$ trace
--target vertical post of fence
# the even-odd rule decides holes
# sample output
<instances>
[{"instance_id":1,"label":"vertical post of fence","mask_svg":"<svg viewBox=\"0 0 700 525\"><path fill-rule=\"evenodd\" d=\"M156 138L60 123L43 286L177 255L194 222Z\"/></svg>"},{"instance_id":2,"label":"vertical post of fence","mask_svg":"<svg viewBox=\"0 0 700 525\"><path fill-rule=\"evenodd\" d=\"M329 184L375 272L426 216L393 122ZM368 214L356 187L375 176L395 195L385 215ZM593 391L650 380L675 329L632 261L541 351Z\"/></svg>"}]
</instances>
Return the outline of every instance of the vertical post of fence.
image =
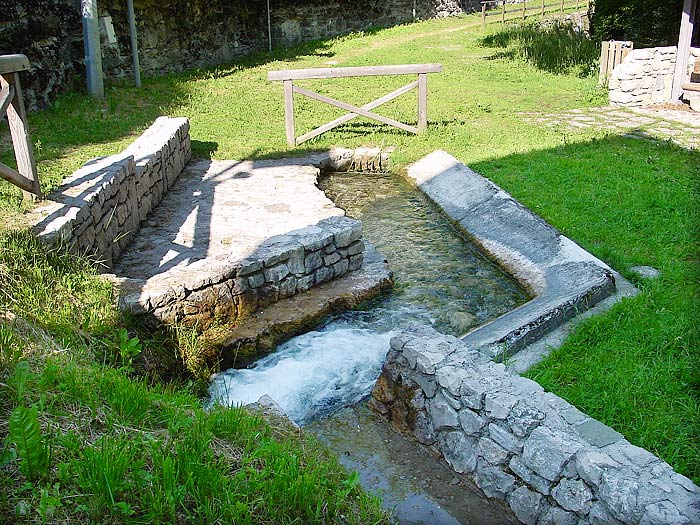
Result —
<instances>
[{"instance_id":1,"label":"vertical post of fence","mask_svg":"<svg viewBox=\"0 0 700 525\"><path fill-rule=\"evenodd\" d=\"M287 145L293 148L296 144L295 131L294 114L293 91L293 80L283 80L284 88L285 110L285 122Z\"/></svg>"},{"instance_id":2,"label":"vertical post of fence","mask_svg":"<svg viewBox=\"0 0 700 525\"><path fill-rule=\"evenodd\" d=\"M560 9L561 13L565 12L564 11L564 6L565 0L561 0Z\"/></svg>"},{"instance_id":3,"label":"vertical post of fence","mask_svg":"<svg viewBox=\"0 0 700 525\"><path fill-rule=\"evenodd\" d=\"M576 0L576 9L578 12L579 8L579 0Z\"/></svg>"},{"instance_id":4,"label":"vertical post of fence","mask_svg":"<svg viewBox=\"0 0 700 525\"><path fill-rule=\"evenodd\" d=\"M545 0L542 0L541 3L541 16L544 16L545 12Z\"/></svg>"},{"instance_id":5,"label":"vertical post of fence","mask_svg":"<svg viewBox=\"0 0 700 525\"><path fill-rule=\"evenodd\" d=\"M41 193L32 143L28 130L26 113L23 101L23 97L18 72L2 75L2 88L9 84L14 90L14 95L10 104L7 108L6 112L17 165L17 171L23 176L32 181L33 193L41 199ZM34 198L33 194L23 190L23 200L28 201Z\"/></svg>"},{"instance_id":6,"label":"vertical post of fence","mask_svg":"<svg viewBox=\"0 0 700 525\"><path fill-rule=\"evenodd\" d=\"M482 3L482 8L481 12L482 16L482 29L484 29L485 31L486 25L486 4L484 3Z\"/></svg>"},{"instance_id":7,"label":"vertical post of fence","mask_svg":"<svg viewBox=\"0 0 700 525\"><path fill-rule=\"evenodd\" d=\"M523 0L522 3L522 19L525 20L526 14L526 0Z\"/></svg>"},{"instance_id":8,"label":"vertical post of fence","mask_svg":"<svg viewBox=\"0 0 700 525\"><path fill-rule=\"evenodd\" d=\"M608 75L608 66L609 44L608 40L601 42L601 48L600 67L598 85L604 85L606 79Z\"/></svg>"},{"instance_id":9,"label":"vertical post of fence","mask_svg":"<svg viewBox=\"0 0 700 525\"><path fill-rule=\"evenodd\" d=\"M418 73L418 131L423 132L427 127L427 73Z\"/></svg>"},{"instance_id":10,"label":"vertical post of fence","mask_svg":"<svg viewBox=\"0 0 700 525\"><path fill-rule=\"evenodd\" d=\"M502 0L502 24L506 23L505 22L506 7L506 3L505 0Z\"/></svg>"}]
</instances>

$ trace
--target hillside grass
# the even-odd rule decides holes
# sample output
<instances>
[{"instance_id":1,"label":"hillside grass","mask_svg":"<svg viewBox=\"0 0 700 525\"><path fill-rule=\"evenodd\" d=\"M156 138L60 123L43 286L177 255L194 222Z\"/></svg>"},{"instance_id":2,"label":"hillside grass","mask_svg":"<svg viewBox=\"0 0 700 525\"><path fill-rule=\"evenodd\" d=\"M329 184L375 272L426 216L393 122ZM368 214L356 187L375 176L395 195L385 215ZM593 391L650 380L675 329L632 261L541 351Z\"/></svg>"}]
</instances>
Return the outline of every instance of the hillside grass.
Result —
<instances>
[{"instance_id":1,"label":"hillside grass","mask_svg":"<svg viewBox=\"0 0 700 525\"><path fill-rule=\"evenodd\" d=\"M642 292L580 326L565 344L528 375L591 415L620 430L631 441L658 454L681 472L700 482L700 374L697 318L699 281L697 243L699 154L670 144L630 139L594 130L575 132L523 122L517 112L550 112L605 103L594 76L583 75L592 50L552 70L523 50L528 43L520 29L483 38L477 16L423 22L317 42L251 57L230 66L145 80L142 90L120 83L109 85L103 103L76 93L59 98L51 110L29 115L43 189L49 191L87 159L120 151L159 115L189 116L195 157L233 159L293 156L334 146L393 145L395 171L436 149L444 149L496 182L568 236L635 282ZM239 410L203 411L193 384L152 371L140 376L152 351L182 357L182 340L140 332L112 306L110 288L97 278L86 261L40 248L21 227L23 217L18 190L0 184L0 215L6 228L0 240L0 411L0 438L8 437L10 421L37 445L31 454L17 445L6 446L0 476L0 513L12 522L189 523L318 523L325 522L374 523L386 518L326 453L307 440ZM405 63L442 62L445 72L429 76L429 130L418 137L360 119L296 148L285 148L282 85L266 81L267 71L292 68ZM305 87L361 105L410 80L404 77L303 81ZM339 115L334 109L297 97L297 135ZM415 97L408 96L387 105L381 112L400 120L416 121ZM638 280L628 269L635 264L651 264L663 272L655 281ZM554 34L537 48L561 49L562 39ZM7 139L0 142L0 160L12 164Z\"/></svg>"}]
</instances>

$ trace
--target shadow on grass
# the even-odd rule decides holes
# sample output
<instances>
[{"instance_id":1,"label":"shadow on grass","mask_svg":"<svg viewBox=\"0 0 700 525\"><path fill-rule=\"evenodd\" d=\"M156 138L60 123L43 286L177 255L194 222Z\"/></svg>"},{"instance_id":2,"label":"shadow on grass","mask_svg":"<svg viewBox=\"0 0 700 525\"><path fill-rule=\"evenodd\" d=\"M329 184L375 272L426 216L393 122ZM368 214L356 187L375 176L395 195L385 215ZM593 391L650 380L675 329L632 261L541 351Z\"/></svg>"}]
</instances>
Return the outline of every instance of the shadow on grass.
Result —
<instances>
[{"instance_id":1,"label":"shadow on grass","mask_svg":"<svg viewBox=\"0 0 700 525\"><path fill-rule=\"evenodd\" d=\"M587 76L595 73L600 53L600 46L568 23L555 23L546 27L537 22L530 21L510 26L482 38L479 43L484 47L505 49L486 59L518 59L523 60L542 70L556 74L566 74L574 71L580 76Z\"/></svg>"}]
</instances>

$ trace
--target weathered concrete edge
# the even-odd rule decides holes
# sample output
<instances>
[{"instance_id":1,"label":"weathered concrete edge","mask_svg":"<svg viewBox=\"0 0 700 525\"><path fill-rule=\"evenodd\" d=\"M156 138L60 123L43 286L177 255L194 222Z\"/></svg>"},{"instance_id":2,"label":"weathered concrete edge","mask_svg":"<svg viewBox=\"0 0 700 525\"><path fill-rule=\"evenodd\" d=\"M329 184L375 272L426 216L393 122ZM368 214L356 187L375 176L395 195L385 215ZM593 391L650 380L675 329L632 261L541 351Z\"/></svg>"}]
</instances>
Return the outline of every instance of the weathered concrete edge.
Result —
<instances>
[{"instance_id":1,"label":"weathered concrete edge","mask_svg":"<svg viewBox=\"0 0 700 525\"><path fill-rule=\"evenodd\" d=\"M429 327L415 326L403 331L393 338L382 373L372 393L371 408L393 421L394 428L412 433L418 441L443 458L457 473L473 477L486 496L506 501L522 523L529 524L689 525L700 522L700 488L650 452L630 444L621 434L583 413L561 398L545 391L535 382L519 376L502 364L497 364L456 338L441 334Z\"/></svg>"},{"instance_id":2,"label":"weathered concrete edge","mask_svg":"<svg viewBox=\"0 0 700 525\"><path fill-rule=\"evenodd\" d=\"M279 164L290 165L304 165L316 167L323 173L334 172L384 172L389 171L390 157L395 148L361 147L353 149L335 147L328 150L299 157L286 158L278 160L256 161L256 165L275 165Z\"/></svg>"},{"instance_id":3,"label":"weathered concrete edge","mask_svg":"<svg viewBox=\"0 0 700 525\"><path fill-rule=\"evenodd\" d=\"M384 258L370 242L364 241L365 246L363 263L360 269L348 273L273 304L257 312L240 323L231 327L217 327L205 332L202 337L205 346L211 349L208 353L216 363L210 363L218 368L244 367L260 357L269 354L281 343L312 328L329 315L355 308L362 303L373 299L393 286L393 274Z\"/></svg>"},{"instance_id":4,"label":"weathered concrete edge","mask_svg":"<svg viewBox=\"0 0 700 525\"><path fill-rule=\"evenodd\" d=\"M443 151L435 151L407 168L407 175L447 216L454 224L468 236L489 256L498 262L535 296L533 300L517 308L463 336L466 343L492 357L500 358L515 354L583 311L587 310L615 292L615 271L564 236L493 183L462 164L454 157Z\"/></svg>"}]
</instances>

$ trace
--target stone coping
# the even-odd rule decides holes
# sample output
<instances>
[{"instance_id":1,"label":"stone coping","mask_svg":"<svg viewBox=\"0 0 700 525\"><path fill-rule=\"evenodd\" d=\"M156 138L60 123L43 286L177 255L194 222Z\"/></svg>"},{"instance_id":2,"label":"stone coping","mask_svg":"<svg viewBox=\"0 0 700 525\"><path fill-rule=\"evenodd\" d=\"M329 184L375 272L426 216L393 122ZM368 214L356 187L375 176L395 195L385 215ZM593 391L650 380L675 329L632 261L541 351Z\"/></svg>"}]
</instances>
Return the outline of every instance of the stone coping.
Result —
<instances>
[{"instance_id":1,"label":"stone coping","mask_svg":"<svg viewBox=\"0 0 700 525\"><path fill-rule=\"evenodd\" d=\"M448 463L454 471L474 479L486 496L506 501L522 523L533 525L621 525L688 525L700 522L700 488L650 452L630 444L621 434L585 414L558 396L544 391L536 382L522 377L455 338L441 334L429 327L416 326L403 331L392 339L386 363L372 393L371 408L393 421L394 428L412 433L415 438Z\"/></svg>"},{"instance_id":2,"label":"stone coping","mask_svg":"<svg viewBox=\"0 0 700 525\"><path fill-rule=\"evenodd\" d=\"M463 336L465 343L492 357L503 357L513 354L576 315L616 292L614 272L604 263L587 252L519 203L495 184L467 167L445 151L435 151L407 168L407 175L447 216L450 220L490 257L512 275L533 295L534 299Z\"/></svg>"}]
</instances>

